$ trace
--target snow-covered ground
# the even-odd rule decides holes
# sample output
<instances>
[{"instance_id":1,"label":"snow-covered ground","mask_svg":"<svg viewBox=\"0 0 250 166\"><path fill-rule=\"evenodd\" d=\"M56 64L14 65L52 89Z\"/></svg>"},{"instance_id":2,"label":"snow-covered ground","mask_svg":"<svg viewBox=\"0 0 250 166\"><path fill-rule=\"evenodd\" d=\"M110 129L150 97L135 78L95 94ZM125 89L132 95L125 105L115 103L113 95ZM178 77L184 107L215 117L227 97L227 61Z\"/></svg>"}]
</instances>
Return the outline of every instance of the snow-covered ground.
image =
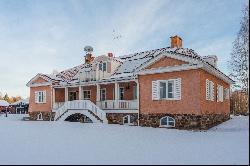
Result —
<instances>
[{"instance_id":1,"label":"snow-covered ground","mask_svg":"<svg viewBox=\"0 0 250 166\"><path fill-rule=\"evenodd\" d=\"M249 117L233 117L233 119L213 128L206 132L183 131L170 129L151 128L114 125L88 124L64 122L41 122L21 121L23 115L14 116L9 115L7 119L3 114L0 118L0 164L249 164Z\"/></svg>"}]
</instances>

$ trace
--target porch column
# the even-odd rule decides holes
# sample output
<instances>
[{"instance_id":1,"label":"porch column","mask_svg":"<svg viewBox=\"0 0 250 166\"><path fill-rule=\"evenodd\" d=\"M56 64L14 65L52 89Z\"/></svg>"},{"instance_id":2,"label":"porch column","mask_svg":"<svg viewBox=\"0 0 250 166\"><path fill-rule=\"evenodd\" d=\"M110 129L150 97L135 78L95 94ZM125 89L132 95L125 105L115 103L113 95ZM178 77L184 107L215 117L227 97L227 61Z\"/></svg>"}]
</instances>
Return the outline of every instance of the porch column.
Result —
<instances>
[{"instance_id":1,"label":"porch column","mask_svg":"<svg viewBox=\"0 0 250 166\"><path fill-rule=\"evenodd\" d=\"M65 87L65 102L69 101L68 100L68 87Z\"/></svg>"},{"instance_id":2,"label":"porch column","mask_svg":"<svg viewBox=\"0 0 250 166\"><path fill-rule=\"evenodd\" d=\"M78 93L79 97L79 100L82 100L82 88L83 87L79 86L79 95Z\"/></svg>"},{"instance_id":3,"label":"porch column","mask_svg":"<svg viewBox=\"0 0 250 166\"><path fill-rule=\"evenodd\" d=\"M140 81L136 80L137 88L137 101L138 115L138 126L140 126L140 109L139 111L140 107L140 93L139 95L140 90L139 86L139 82Z\"/></svg>"},{"instance_id":4,"label":"porch column","mask_svg":"<svg viewBox=\"0 0 250 166\"><path fill-rule=\"evenodd\" d=\"M97 84L97 88L96 99L97 102L100 101L100 86L101 85Z\"/></svg>"},{"instance_id":5,"label":"porch column","mask_svg":"<svg viewBox=\"0 0 250 166\"><path fill-rule=\"evenodd\" d=\"M119 108L119 102L118 104L119 100L119 85L116 81L115 86L115 108Z\"/></svg>"}]
</instances>

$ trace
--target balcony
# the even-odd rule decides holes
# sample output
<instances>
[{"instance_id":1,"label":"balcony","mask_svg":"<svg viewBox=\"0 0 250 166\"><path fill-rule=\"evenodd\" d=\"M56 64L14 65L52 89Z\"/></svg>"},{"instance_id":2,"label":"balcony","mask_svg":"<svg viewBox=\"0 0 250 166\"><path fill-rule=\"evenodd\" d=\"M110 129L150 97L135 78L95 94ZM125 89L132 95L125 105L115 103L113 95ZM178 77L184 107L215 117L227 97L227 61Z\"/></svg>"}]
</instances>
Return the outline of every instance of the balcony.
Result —
<instances>
[{"instance_id":1,"label":"balcony","mask_svg":"<svg viewBox=\"0 0 250 166\"><path fill-rule=\"evenodd\" d=\"M96 104L98 107L104 110L137 110L138 108L138 100L107 100L103 101L97 101ZM53 109L57 109L63 106L65 102L56 102L55 104L54 102Z\"/></svg>"},{"instance_id":2,"label":"balcony","mask_svg":"<svg viewBox=\"0 0 250 166\"><path fill-rule=\"evenodd\" d=\"M106 109L107 110L117 109L120 110L133 110L138 109L138 100L107 100L103 101L99 101L95 104L99 107L104 110Z\"/></svg>"}]
</instances>

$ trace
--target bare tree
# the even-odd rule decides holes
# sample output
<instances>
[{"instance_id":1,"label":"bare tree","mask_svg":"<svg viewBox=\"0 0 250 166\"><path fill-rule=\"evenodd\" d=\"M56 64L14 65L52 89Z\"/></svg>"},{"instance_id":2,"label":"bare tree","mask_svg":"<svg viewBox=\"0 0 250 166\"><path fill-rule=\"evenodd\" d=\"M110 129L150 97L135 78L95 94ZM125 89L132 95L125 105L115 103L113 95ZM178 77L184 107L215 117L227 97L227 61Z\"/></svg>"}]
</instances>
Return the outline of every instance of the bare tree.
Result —
<instances>
[{"instance_id":1,"label":"bare tree","mask_svg":"<svg viewBox=\"0 0 250 166\"><path fill-rule=\"evenodd\" d=\"M231 69L230 75L236 82L239 87L248 95L249 93L249 6L248 4L244 6L243 11L243 15L242 19L240 23L241 26L239 31L237 35L237 37L233 43L233 49L231 55L231 60L229 61L230 71Z\"/></svg>"}]
</instances>

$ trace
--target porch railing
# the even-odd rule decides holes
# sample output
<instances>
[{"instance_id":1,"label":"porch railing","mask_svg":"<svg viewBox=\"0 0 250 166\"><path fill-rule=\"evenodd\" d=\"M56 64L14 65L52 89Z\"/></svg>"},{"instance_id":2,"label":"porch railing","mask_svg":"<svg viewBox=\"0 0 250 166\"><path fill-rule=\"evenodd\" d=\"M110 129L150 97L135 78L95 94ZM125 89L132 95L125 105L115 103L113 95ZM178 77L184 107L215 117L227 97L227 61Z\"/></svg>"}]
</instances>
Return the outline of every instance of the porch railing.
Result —
<instances>
[{"instance_id":1,"label":"porch railing","mask_svg":"<svg viewBox=\"0 0 250 166\"><path fill-rule=\"evenodd\" d=\"M53 109L58 109L63 106L65 102L55 102L53 106Z\"/></svg>"},{"instance_id":2,"label":"porch railing","mask_svg":"<svg viewBox=\"0 0 250 166\"><path fill-rule=\"evenodd\" d=\"M107 100L103 101L100 101L96 102L96 105L102 109L138 109L138 101L136 100Z\"/></svg>"}]
</instances>

